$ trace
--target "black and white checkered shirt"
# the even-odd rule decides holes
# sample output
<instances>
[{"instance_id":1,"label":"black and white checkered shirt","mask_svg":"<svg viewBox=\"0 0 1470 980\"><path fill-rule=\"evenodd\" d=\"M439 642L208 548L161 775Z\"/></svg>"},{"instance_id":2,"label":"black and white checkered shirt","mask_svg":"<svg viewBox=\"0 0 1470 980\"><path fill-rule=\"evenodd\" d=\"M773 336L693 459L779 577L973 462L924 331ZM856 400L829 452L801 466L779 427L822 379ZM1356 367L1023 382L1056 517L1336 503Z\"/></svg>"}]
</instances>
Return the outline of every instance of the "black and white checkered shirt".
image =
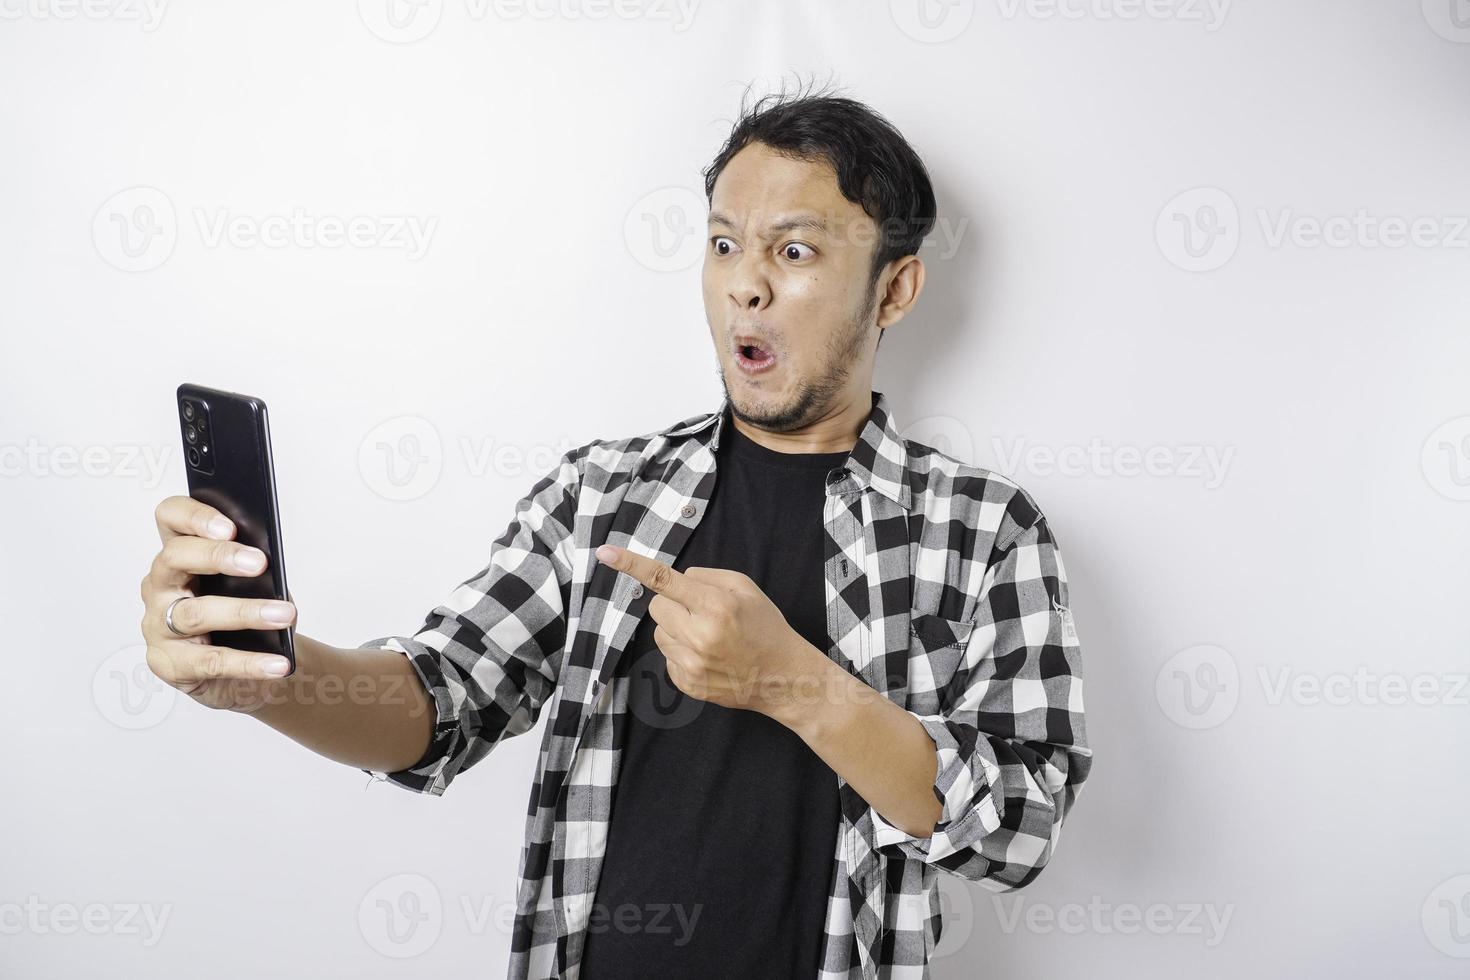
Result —
<instances>
[{"instance_id":1,"label":"black and white checkered shirt","mask_svg":"<svg viewBox=\"0 0 1470 980\"><path fill-rule=\"evenodd\" d=\"M832 659L915 716L935 742L941 816L930 837L916 837L890 825L838 776L842 811L826 918L821 978L922 979L941 931L938 872L945 871L1001 892L1027 884L1047 865L1092 760L1085 733L1080 655L1062 557L1048 523L1031 496L1011 480L900 436L882 393L873 392L871 413L844 466L828 473L825 509L825 586ZM723 411L693 416L654 434L592 442L567 452L516 506L515 518L492 546L486 567L456 588L413 636L387 636L362 645L406 653L437 708L432 747L415 768L376 776L434 796L506 737L526 732L548 712L522 849L509 978L576 978L605 845L611 796L622 760L613 738L615 718L628 708L626 681L614 668L652 597L634 579L598 562L593 550L608 542L671 564L700 521L714 488Z\"/></svg>"}]
</instances>

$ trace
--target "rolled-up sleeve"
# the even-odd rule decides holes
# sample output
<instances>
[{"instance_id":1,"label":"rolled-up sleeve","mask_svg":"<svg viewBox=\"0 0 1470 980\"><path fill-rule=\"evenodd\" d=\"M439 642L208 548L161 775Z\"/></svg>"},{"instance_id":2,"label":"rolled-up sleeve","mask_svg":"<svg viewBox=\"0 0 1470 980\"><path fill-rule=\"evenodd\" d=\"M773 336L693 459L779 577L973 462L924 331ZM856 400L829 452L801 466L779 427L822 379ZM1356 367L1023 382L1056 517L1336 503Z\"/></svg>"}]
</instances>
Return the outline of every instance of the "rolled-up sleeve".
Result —
<instances>
[{"instance_id":1,"label":"rolled-up sleeve","mask_svg":"<svg viewBox=\"0 0 1470 980\"><path fill-rule=\"evenodd\" d=\"M409 768L393 772L364 771L416 792L441 795L455 776L487 755L504 738L530 730L556 686L565 639L571 581L576 503L580 483L579 452L569 451L516 504L515 515L503 533L492 542L486 566L459 586L427 615L421 628L411 636L383 636L364 643L358 649L389 649L407 655L432 704L435 717L432 739L423 757Z\"/></svg>"},{"instance_id":2,"label":"rolled-up sleeve","mask_svg":"<svg viewBox=\"0 0 1470 980\"><path fill-rule=\"evenodd\" d=\"M1068 586L1061 553L1046 520L1023 493L1017 510L1033 518L992 549L982 583L972 630L940 714L913 714L933 740L936 752L934 791L943 809L929 837L915 837L887 822L873 810L876 846L926 862L1000 892L1021 887L1039 875L1059 842L1062 824L1089 772L1092 754L1085 735L1080 649L1069 605Z\"/></svg>"}]
</instances>

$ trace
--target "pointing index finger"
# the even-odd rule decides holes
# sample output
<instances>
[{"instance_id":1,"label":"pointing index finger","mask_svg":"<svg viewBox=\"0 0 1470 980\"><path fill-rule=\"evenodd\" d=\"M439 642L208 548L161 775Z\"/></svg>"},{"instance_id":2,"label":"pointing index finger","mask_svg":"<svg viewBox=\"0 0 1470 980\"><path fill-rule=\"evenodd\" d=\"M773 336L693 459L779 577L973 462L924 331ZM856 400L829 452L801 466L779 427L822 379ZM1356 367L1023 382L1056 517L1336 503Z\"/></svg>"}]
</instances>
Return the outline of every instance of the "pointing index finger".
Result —
<instances>
[{"instance_id":1,"label":"pointing index finger","mask_svg":"<svg viewBox=\"0 0 1470 980\"><path fill-rule=\"evenodd\" d=\"M617 546L604 544L595 551L598 559L620 571L625 572L646 587L689 608L693 608L706 586L691 579L664 563Z\"/></svg>"}]
</instances>

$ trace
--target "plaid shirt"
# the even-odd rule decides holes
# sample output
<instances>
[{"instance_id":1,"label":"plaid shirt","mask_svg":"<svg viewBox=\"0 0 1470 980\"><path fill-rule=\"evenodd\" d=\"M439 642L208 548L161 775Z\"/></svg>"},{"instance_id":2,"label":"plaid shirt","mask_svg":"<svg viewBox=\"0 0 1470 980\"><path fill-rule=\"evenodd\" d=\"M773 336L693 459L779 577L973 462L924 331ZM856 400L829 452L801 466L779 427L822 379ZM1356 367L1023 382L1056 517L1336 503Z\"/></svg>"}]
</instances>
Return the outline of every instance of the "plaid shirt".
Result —
<instances>
[{"instance_id":1,"label":"plaid shirt","mask_svg":"<svg viewBox=\"0 0 1470 980\"><path fill-rule=\"evenodd\" d=\"M872 392L872 411L844 466L827 474L825 586L832 660L910 712L934 741L940 818L929 837L914 837L883 820L839 775L841 815L825 924L821 978L923 979L942 928L937 874L942 870L1001 892L1027 885L1049 861L1092 758L1085 736L1080 657L1061 552L1032 496L1011 481L901 436L881 392ZM506 737L525 732L549 711L528 808L508 977L576 979L606 841L612 793L622 760L613 737L616 716L627 710L627 686L614 668L652 597L634 579L596 561L594 549L605 541L671 564L701 520L714 488L723 411L692 416L654 434L593 442L569 451L517 504L514 520L492 545L487 566L455 589L413 636L387 636L362 645L406 653L437 709L431 748L412 769L372 775L435 796Z\"/></svg>"}]
</instances>

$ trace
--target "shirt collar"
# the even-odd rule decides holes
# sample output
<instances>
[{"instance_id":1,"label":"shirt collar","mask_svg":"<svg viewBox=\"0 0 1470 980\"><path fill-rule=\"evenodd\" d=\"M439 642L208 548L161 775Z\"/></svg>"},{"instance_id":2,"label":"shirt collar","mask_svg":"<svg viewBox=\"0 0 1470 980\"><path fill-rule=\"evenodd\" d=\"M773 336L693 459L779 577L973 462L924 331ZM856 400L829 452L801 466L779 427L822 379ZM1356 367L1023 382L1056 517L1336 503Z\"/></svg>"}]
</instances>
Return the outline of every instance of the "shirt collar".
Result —
<instances>
[{"instance_id":1,"label":"shirt collar","mask_svg":"<svg viewBox=\"0 0 1470 980\"><path fill-rule=\"evenodd\" d=\"M871 395L871 410L856 443L850 452L844 466L860 488L875 490L907 510L910 506L910 488L907 476L907 453L903 439L883 392L873 391ZM712 452L718 449L720 435L730 415L730 400L725 394L718 411L686 419L663 431L663 435L669 438L698 435L706 441Z\"/></svg>"}]
</instances>

